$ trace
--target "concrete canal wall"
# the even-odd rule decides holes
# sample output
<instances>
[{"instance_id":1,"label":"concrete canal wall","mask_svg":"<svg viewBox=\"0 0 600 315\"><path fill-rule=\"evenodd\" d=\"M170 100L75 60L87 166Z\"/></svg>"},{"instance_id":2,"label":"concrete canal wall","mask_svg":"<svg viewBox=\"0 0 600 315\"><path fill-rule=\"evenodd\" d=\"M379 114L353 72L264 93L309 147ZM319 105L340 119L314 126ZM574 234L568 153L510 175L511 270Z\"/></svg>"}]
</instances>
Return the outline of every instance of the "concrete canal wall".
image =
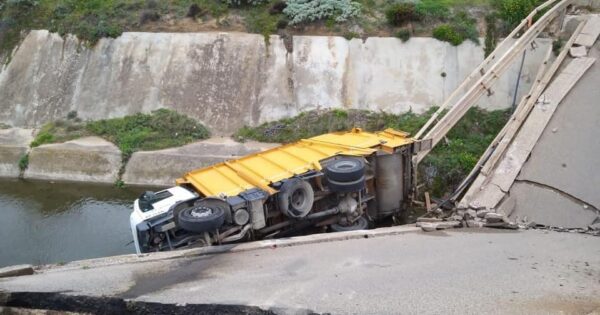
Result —
<instances>
[{"instance_id":1,"label":"concrete canal wall","mask_svg":"<svg viewBox=\"0 0 600 315\"><path fill-rule=\"evenodd\" d=\"M229 135L243 125L251 125L295 115L303 111L330 108L353 108L402 113L411 110L421 113L433 105L439 105L484 58L483 46L468 41L456 47L432 38L412 38L405 43L396 38L372 38L347 40L341 37L311 36L296 36L286 41L278 36L271 36L269 46L261 35L240 33L125 33L115 39L103 39L90 49L73 36L62 37L44 30L30 32L0 72L0 122L17 127L37 127L46 122L63 118L71 111L77 111L79 117L93 120L116 117L163 108L170 108L200 120L216 135ZM520 62L519 58L493 88L494 93L481 99L480 106L490 109L505 108L511 105ZM518 95L526 93L551 42L540 38L536 46L528 49Z\"/></svg>"},{"instance_id":2,"label":"concrete canal wall","mask_svg":"<svg viewBox=\"0 0 600 315\"><path fill-rule=\"evenodd\" d=\"M134 153L128 160L124 161L121 151L112 143L98 137L87 137L62 143L48 144L33 148L29 148L35 131L31 129L12 128L0 130L0 178L18 178L59 181L106 183L111 184L121 181L128 185L161 186L172 186L176 179L191 170L271 148L277 144L251 142L239 143L229 138L213 138L197 142L180 147L156 151L142 151Z\"/></svg>"}]
</instances>

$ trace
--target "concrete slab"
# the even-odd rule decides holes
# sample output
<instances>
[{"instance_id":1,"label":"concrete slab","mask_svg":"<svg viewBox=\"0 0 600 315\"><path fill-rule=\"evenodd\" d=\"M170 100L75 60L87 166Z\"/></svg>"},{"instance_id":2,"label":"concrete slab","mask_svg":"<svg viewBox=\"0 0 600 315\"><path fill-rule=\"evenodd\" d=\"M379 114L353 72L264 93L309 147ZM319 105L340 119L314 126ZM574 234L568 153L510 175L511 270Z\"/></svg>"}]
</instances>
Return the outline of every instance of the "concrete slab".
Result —
<instances>
[{"instance_id":1,"label":"concrete slab","mask_svg":"<svg viewBox=\"0 0 600 315\"><path fill-rule=\"evenodd\" d=\"M29 148L29 145L33 139L34 133L33 129L11 128L7 129L0 129L0 177L18 178L20 174L19 161L27 152Z\"/></svg>"},{"instance_id":2,"label":"concrete slab","mask_svg":"<svg viewBox=\"0 0 600 315\"><path fill-rule=\"evenodd\" d=\"M525 180L546 185L582 201L600 210L600 195L597 190L600 185L600 169L598 165L598 158L600 154L600 141L598 141L598 130L600 130L600 108L597 103L600 98L600 91L598 84L600 80L600 63L596 63L587 72L560 105L549 122L547 127L534 148L529 159L522 169L519 180ZM600 57L600 45L596 45L590 51L590 56ZM547 200L542 208L553 208L554 200ZM528 205L524 198L517 203L530 209L535 207ZM536 221L542 218L534 217Z\"/></svg>"},{"instance_id":3,"label":"concrete slab","mask_svg":"<svg viewBox=\"0 0 600 315\"><path fill-rule=\"evenodd\" d=\"M571 57L576 58L583 57L587 56L587 48L584 46L580 46L576 47L571 47L569 53Z\"/></svg>"},{"instance_id":4,"label":"concrete slab","mask_svg":"<svg viewBox=\"0 0 600 315\"><path fill-rule=\"evenodd\" d=\"M595 43L597 39L600 34L600 15L590 15L587 22L578 38L576 39L575 44L586 47L592 47Z\"/></svg>"},{"instance_id":5,"label":"concrete slab","mask_svg":"<svg viewBox=\"0 0 600 315\"><path fill-rule=\"evenodd\" d=\"M551 189L525 182L516 182L511 189L511 196L502 204L508 204L512 202L515 204L510 216L511 220L524 219L531 220L538 224L555 227L574 228L586 227L600 219L600 213L588 205L580 201L569 198L561 193Z\"/></svg>"},{"instance_id":6,"label":"concrete slab","mask_svg":"<svg viewBox=\"0 0 600 315\"><path fill-rule=\"evenodd\" d=\"M271 144L252 142L241 143L236 142L229 138L214 138L203 141L196 142L182 147L156 151L147 151L134 153L127 163L123 177L125 184L137 185L168 186L174 185L176 179L188 172L195 169L232 159L252 153L260 151L276 146L278 144Z\"/></svg>"},{"instance_id":7,"label":"concrete slab","mask_svg":"<svg viewBox=\"0 0 600 315\"><path fill-rule=\"evenodd\" d=\"M70 295L110 296L139 301L185 304L211 303L259 306L263 308L308 309L321 313L342 314L486 314L547 314L560 313L585 314L599 307L600 248L596 237L579 234L533 231L516 232L482 229L408 234L286 247L189 258L169 259L114 265L44 270L33 276L0 280L0 291L66 292Z\"/></svg>"},{"instance_id":8,"label":"concrete slab","mask_svg":"<svg viewBox=\"0 0 600 315\"><path fill-rule=\"evenodd\" d=\"M29 166L24 174L24 178L49 180L78 181L105 183L114 183L118 178L118 174L121 167L121 152L115 145L99 137L88 137L69 141L64 143L43 145L32 149L29 156Z\"/></svg>"}]
</instances>

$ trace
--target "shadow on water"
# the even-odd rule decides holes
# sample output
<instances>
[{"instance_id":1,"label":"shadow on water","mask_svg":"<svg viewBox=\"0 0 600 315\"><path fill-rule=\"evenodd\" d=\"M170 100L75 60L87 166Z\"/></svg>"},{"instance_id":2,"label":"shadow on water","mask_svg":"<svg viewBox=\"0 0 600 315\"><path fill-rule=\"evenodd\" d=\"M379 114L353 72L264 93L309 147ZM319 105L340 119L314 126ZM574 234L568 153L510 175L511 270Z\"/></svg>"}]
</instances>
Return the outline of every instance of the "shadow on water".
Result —
<instances>
[{"instance_id":1,"label":"shadow on water","mask_svg":"<svg viewBox=\"0 0 600 315\"><path fill-rule=\"evenodd\" d=\"M129 215L132 209L132 201L145 189L139 187L117 188L111 185L98 185L75 183L58 183L20 180L1 180L0 185L0 221L3 225L0 229L0 266L27 263L35 264L54 263L113 255L132 253L134 249L132 245L127 245L131 240L129 225Z\"/></svg>"}]
</instances>

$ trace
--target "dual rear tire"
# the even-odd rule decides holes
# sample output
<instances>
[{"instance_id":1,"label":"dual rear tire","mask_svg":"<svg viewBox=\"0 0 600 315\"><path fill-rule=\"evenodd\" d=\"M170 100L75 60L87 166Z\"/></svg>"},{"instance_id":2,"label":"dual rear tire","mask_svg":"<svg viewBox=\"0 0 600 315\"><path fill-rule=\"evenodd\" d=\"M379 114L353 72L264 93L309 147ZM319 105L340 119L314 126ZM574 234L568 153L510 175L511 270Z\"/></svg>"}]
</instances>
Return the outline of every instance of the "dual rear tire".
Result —
<instances>
[{"instance_id":1,"label":"dual rear tire","mask_svg":"<svg viewBox=\"0 0 600 315\"><path fill-rule=\"evenodd\" d=\"M343 157L329 162L325 168L325 176L328 188L333 192L339 192L344 193L360 191L365 188L365 165L362 159L347 157Z\"/></svg>"}]
</instances>

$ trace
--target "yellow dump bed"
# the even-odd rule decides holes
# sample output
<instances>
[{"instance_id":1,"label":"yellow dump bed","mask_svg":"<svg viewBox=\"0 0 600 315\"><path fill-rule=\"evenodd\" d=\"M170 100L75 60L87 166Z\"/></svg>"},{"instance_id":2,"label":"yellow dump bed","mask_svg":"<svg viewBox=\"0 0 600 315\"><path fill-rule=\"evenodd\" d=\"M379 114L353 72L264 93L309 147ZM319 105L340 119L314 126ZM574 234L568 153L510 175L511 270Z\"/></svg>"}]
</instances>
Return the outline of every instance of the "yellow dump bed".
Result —
<instances>
[{"instance_id":1,"label":"yellow dump bed","mask_svg":"<svg viewBox=\"0 0 600 315\"><path fill-rule=\"evenodd\" d=\"M366 156L380 150L392 153L398 148L413 143L412 139L405 133L390 129L380 132L372 133L356 128L348 132L339 132L326 134L273 148L262 152L253 154L234 160L224 162L189 172L184 177L177 180L177 185L190 184L205 196L234 196L246 190L253 188L259 188L271 194L278 192L268 185L272 183L304 173L308 171L321 169L320 161L338 155Z\"/></svg>"}]
</instances>

